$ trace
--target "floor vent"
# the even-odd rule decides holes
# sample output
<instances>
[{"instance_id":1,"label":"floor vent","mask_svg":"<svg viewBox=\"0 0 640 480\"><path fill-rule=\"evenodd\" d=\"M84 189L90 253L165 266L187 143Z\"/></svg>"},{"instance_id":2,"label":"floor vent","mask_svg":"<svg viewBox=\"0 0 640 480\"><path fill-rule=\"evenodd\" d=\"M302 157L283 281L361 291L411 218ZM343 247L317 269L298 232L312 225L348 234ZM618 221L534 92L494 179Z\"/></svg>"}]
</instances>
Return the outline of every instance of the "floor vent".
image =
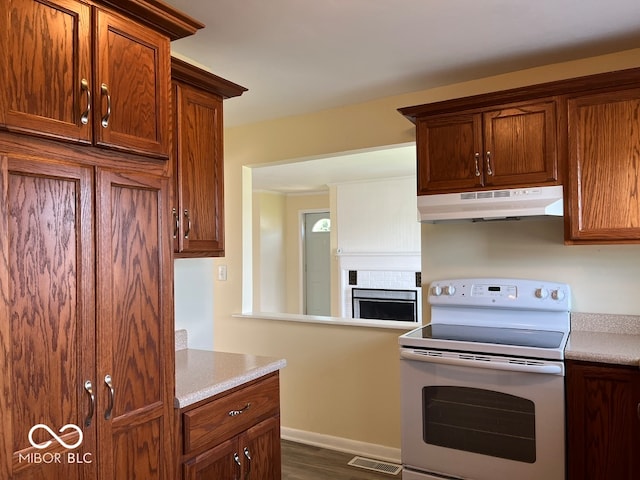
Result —
<instances>
[{"instance_id":1,"label":"floor vent","mask_svg":"<svg viewBox=\"0 0 640 480\"><path fill-rule=\"evenodd\" d=\"M380 461L358 456L355 456L352 460L348 462L348 465L362 468L382 473L393 475L397 475L402 469L401 465Z\"/></svg>"}]
</instances>

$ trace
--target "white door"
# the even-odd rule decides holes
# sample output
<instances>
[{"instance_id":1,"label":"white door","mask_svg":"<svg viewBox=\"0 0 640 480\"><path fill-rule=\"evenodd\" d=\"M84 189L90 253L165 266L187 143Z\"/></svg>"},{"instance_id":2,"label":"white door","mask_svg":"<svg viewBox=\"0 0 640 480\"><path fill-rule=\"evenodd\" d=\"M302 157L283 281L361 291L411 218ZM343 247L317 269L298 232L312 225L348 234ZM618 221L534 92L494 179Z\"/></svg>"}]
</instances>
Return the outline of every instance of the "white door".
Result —
<instances>
[{"instance_id":1,"label":"white door","mask_svg":"<svg viewBox=\"0 0 640 480\"><path fill-rule=\"evenodd\" d=\"M330 315L330 227L329 212L304 213L304 313L308 315Z\"/></svg>"}]
</instances>

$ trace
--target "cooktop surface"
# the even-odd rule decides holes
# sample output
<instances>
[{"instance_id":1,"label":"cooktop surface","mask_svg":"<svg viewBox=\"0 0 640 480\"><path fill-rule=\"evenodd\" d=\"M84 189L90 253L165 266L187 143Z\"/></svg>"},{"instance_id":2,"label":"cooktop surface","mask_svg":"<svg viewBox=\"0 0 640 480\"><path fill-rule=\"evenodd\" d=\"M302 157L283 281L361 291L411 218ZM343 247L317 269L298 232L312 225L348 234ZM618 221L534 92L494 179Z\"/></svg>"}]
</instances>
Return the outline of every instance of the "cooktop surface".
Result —
<instances>
[{"instance_id":1,"label":"cooktop surface","mask_svg":"<svg viewBox=\"0 0 640 480\"><path fill-rule=\"evenodd\" d=\"M434 340L445 340L452 341L528 347L551 349L559 349L562 345L566 333L559 331L554 331L513 328L476 326L444 324L435 324L431 323L404 335L405 338L422 339L433 345Z\"/></svg>"}]
</instances>

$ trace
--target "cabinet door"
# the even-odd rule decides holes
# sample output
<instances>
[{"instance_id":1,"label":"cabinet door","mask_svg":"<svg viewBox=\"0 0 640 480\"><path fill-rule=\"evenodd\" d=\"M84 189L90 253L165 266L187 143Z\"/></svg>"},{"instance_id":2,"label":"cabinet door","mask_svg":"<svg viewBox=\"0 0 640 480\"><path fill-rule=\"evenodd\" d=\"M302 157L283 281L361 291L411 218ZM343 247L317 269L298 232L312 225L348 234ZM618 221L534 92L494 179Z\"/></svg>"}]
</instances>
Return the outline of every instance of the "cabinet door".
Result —
<instances>
[{"instance_id":1,"label":"cabinet door","mask_svg":"<svg viewBox=\"0 0 640 480\"><path fill-rule=\"evenodd\" d=\"M90 418L91 402L84 385L87 380L94 384L94 308L93 291L92 170L71 164L49 162L0 154L0 365L0 478L18 480L70 480L95 478L96 436L96 417ZM78 448L67 449L64 444L73 445L80 441ZM41 445L49 440L50 446L40 449ZM78 457L92 463L77 463ZM72 423L74 428L61 428Z\"/></svg>"},{"instance_id":2,"label":"cabinet door","mask_svg":"<svg viewBox=\"0 0 640 480\"><path fill-rule=\"evenodd\" d=\"M249 429L240 436L239 447L239 454L242 460L243 470L243 479L252 480L281 480L281 454L280 431L280 417L276 416L268 419Z\"/></svg>"},{"instance_id":3,"label":"cabinet door","mask_svg":"<svg viewBox=\"0 0 640 480\"><path fill-rule=\"evenodd\" d=\"M568 137L570 224L570 240L618 241L623 240L640 241L640 88L625 91L582 96L568 100L569 133Z\"/></svg>"},{"instance_id":4,"label":"cabinet door","mask_svg":"<svg viewBox=\"0 0 640 480\"><path fill-rule=\"evenodd\" d=\"M183 466L183 480L241 479L242 462L237 451L237 438L235 437L209 450L187 462Z\"/></svg>"},{"instance_id":5,"label":"cabinet door","mask_svg":"<svg viewBox=\"0 0 640 480\"><path fill-rule=\"evenodd\" d=\"M638 369L569 363L567 371L568 473L569 480L631 480L640 478L640 461L638 457L638 447L640 443L640 420L638 412L640 405L640 373Z\"/></svg>"},{"instance_id":6,"label":"cabinet door","mask_svg":"<svg viewBox=\"0 0 640 480\"><path fill-rule=\"evenodd\" d=\"M170 480L175 454L172 448L174 385L174 358L172 306L172 271L168 221L168 180L162 177L97 169L97 228L97 371L99 410L100 479L121 479Z\"/></svg>"},{"instance_id":7,"label":"cabinet door","mask_svg":"<svg viewBox=\"0 0 640 480\"><path fill-rule=\"evenodd\" d=\"M484 169L486 186L503 186L507 187L534 186L544 184L555 184L558 178L556 143L556 114L554 101L507 108L488 112L483 115L484 135Z\"/></svg>"},{"instance_id":8,"label":"cabinet door","mask_svg":"<svg viewBox=\"0 0 640 480\"><path fill-rule=\"evenodd\" d=\"M177 183L179 231L176 236L178 253L215 256L224 256L224 224L223 163L222 98L176 82L175 86L176 98L176 173Z\"/></svg>"},{"instance_id":9,"label":"cabinet door","mask_svg":"<svg viewBox=\"0 0 640 480\"><path fill-rule=\"evenodd\" d=\"M457 192L461 191L470 190L483 185L482 164L482 117L477 113L467 115L449 115L418 120L416 133L417 157L418 161L417 170L418 194Z\"/></svg>"},{"instance_id":10,"label":"cabinet door","mask_svg":"<svg viewBox=\"0 0 640 480\"><path fill-rule=\"evenodd\" d=\"M87 4L72 0L0 0L0 15L2 19L0 31L0 78L2 85L0 92L0 122L10 129L88 143L92 140L88 115L89 96L87 92L91 84L90 45L90 8Z\"/></svg>"},{"instance_id":11,"label":"cabinet door","mask_svg":"<svg viewBox=\"0 0 640 480\"><path fill-rule=\"evenodd\" d=\"M94 118L95 144L168 159L169 145L170 54L169 39L145 27L111 13L95 9L96 37L94 59L95 67L94 96L98 98Z\"/></svg>"}]
</instances>

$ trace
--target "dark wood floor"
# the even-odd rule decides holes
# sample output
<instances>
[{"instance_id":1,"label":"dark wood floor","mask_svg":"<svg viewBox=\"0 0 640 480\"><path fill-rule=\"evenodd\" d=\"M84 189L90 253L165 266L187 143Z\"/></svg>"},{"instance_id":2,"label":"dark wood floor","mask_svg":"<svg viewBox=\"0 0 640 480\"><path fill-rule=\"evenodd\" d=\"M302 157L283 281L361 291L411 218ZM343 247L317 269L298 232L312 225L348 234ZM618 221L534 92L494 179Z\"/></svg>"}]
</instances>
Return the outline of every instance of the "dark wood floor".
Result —
<instances>
[{"instance_id":1,"label":"dark wood floor","mask_svg":"<svg viewBox=\"0 0 640 480\"><path fill-rule=\"evenodd\" d=\"M395 475L380 473L348 465L354 455L288 441L282 439L282 480L395 480L401 478L401 474Z\"/></svg>"}]
</instances>

